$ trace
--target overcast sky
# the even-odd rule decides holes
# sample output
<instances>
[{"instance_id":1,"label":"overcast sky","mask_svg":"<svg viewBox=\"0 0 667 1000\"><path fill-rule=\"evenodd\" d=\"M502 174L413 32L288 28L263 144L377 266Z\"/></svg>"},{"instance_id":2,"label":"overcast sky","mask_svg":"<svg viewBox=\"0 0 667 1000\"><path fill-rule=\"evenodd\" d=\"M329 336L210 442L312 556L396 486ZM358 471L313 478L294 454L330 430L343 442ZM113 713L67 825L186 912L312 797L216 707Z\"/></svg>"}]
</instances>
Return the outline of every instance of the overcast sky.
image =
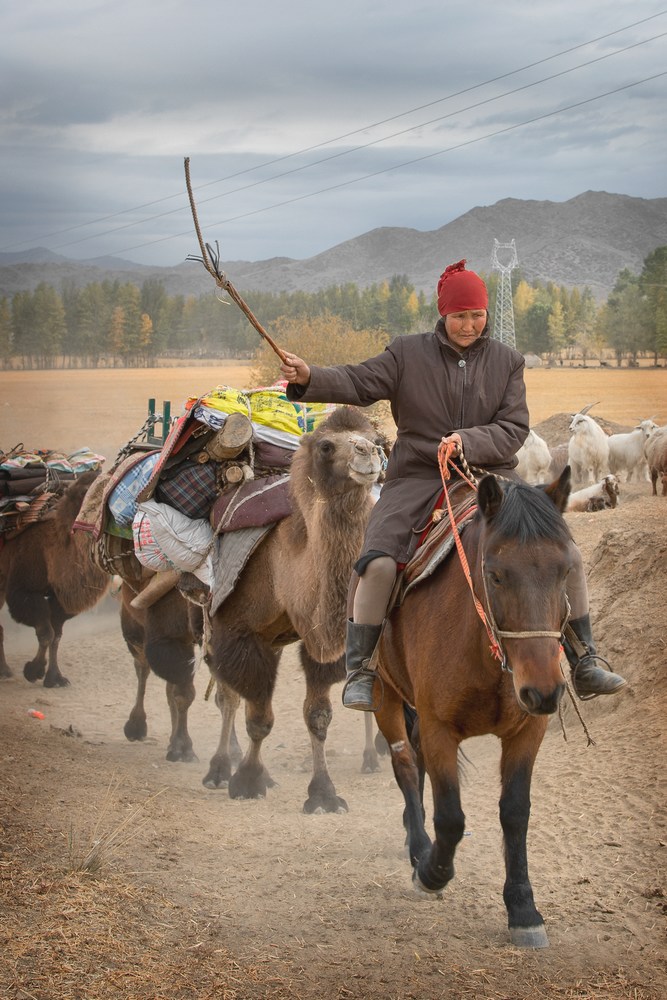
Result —
<instances>
[{"instance_id":1,"label":"overcast sky","mask_svg":"<svg viewBox=\"0 0 667 1000\"><path fill-rule=\"evenodd\" d=\"M185 185L184 160L187 156L204 239L220 243L222 260L261 260L276 256L305 258L380 226L400 226L433 231L475 207L507 198L564 201L590 189L650 198L667 197L667 2L596 0L411 1L345 0L325 4L310 0L20 0L0 13L0 254L42 246L77 260L113 254L144 264L175 265L198 250Z\"/></svg>"}]
</instances>

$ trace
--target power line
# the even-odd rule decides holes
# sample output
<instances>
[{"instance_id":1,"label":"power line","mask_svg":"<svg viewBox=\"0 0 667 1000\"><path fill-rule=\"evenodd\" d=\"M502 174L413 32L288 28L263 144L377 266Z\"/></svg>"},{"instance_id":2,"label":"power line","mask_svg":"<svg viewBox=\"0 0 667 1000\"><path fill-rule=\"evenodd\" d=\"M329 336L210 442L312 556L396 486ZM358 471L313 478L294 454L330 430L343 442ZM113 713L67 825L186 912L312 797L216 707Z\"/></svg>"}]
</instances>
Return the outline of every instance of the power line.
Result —
<instances>
[{"instance_id":1,"label":"power line","mask_svg":"<svg viewBox=\"0 0 667 1000\"><path fill-rule=\"evenodd\" d=\"M336 152L316 160L227 191L199 201L199 206L221 198L240 193L274 180L281 179L331 161L372 147L415 131L476 109L561 77L666 36L667 32L660 34L575 66L505 92L485 99L435 118L354 147ZM125 224L103 232L56 245L53 249L61 249L137 226L184 211L184 207L179 207L150 217Z\"/></svg>"},{"instance_id":2,"label":"power line","mask_svg":"<svg viewBox=\"0 0 667 1000\"><path fill-rule=\"evenodd\" d=\"M475 91L588 46L607 39L666 14L667 10L663 10L625 26L571 47L480 83L391 116L374 123L342 134L338 136L208 182L195 186L196 191L297 157L378 127L436 105ZM183 192L164 197L53 232L35 239L40 243L45 240L103 222L171 200L183 197ZM250 187L315 166L334 158L352 153L452 116L450 114L353 148L273 176L246 186ZM491 98L469 107L474 108L488 102L533 86L583 67L663 36L657 35L585 63L573 68L524 86L495 98ZM184 210L180 208L162 213L69 243L59 245L55 249L69 246L151 221ZM204 200L205 202L247 189L242 187ZM27 241L22 241L1 248L7 250L24 245ZM465 108L456 113L461 113L471 108Z\"/></svg>"},{"instance_id":3,"label":"power line","mask_svg":"<svg viewBox=\"0 0 667 1000\"><path fill-rule=\"evenodd\" d=\"M521 128L581 107L667 75L667 71L664 71L619 87L595 96L537 116L522 122L507 126L487 134L463 141L445 149L433 152L375 171L270 205L215 222L211 226L221 226L260 214L336 190L421 162L431 159L500 135L506 134ZM154 240L124 248L114 252L121 254L191 234L191 229Z\"/></svg>"}]
</instances>

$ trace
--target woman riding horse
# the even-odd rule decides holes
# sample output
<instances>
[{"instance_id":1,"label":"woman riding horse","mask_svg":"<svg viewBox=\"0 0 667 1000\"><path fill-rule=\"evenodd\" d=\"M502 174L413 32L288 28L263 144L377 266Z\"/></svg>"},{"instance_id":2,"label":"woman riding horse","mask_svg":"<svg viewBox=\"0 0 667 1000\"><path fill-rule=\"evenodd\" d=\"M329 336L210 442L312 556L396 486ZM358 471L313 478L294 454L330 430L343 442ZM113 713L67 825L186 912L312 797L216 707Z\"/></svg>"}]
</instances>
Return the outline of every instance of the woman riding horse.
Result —
<instances>
[{"instance_id":1,"label":"woman riding horse","mask_svg":"<svg viewBox=\"0 0 667 1000\"><path fill-rule=\"evenodd\" d=\"M437 456L440 441L456 443L470 465L518 482L516 453L528 435L529 423L524 376L524 356L489 335L488 291L482 279L461 261L446 268L438 281L437 298L440 317L432 333L396 337L381 354L360 364L321 368L287 352L281 371L288 382L288 399L367 406L379 400L389 400L397 431L381 495L372 513L351 586L353 614L347 625L346 669L348 678L343 694L343 705L357 710L373 710L374 671L368 667L379 638L399 566L405 564L414 552L420 532L428 521L442 488ZM587 584L581 555L572 540L572 569L568 577L567 594L571 611L570 636L563 641L576 693L582 698L615 693L626 684L597 653L591 630Z\"/></svg>"}]
</instances>

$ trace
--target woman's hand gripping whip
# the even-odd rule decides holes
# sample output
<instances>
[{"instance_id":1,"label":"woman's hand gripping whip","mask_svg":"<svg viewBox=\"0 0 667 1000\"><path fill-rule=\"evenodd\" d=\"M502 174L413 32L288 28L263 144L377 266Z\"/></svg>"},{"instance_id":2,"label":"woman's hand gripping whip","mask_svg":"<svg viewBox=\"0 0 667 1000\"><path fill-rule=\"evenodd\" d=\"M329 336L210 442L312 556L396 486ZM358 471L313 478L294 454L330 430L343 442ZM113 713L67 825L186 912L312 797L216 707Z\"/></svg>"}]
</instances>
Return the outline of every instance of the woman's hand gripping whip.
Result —
<instances>
[{"instance_id":1,"label":"woman's hand gripping whip","mask_svg":"<svg viewBox=\"0 0 667 1000\"><path fill-rule=\"evenodd\" d=\"M199 261L214 279L218 287L222 288L239 307L261 336L269 345L284 364L287 360L284 352L275 342L259 322L241 296L227 277L219 268L220 259L219 246L216 240L216 250L212 248L210 244L204 243L199 224L190 180L189 157L185 157L185 167L186 185L196 233L201 251L201 256L189 255L186 259Z\"/></svg>"}]
</instances>

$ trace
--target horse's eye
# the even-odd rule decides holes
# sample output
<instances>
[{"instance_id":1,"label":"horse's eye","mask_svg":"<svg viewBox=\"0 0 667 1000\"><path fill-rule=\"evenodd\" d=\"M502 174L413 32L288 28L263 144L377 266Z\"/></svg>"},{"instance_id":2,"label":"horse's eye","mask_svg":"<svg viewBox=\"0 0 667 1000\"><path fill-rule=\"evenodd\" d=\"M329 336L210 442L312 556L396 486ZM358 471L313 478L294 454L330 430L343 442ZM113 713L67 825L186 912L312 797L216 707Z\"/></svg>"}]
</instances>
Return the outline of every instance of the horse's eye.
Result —
<instances>
[{"instance_id":1,"label":"horse's eye","mask_svg":"<svg viewBox=\"0 0 667 1000\"><path fill-rule=\"evenodd\" d=\"M500 587L502 583L500 575L494 571L490 570L492 571L487 571L487 576L489 581L495 586Z\"/></svg>"}]
</instances>

